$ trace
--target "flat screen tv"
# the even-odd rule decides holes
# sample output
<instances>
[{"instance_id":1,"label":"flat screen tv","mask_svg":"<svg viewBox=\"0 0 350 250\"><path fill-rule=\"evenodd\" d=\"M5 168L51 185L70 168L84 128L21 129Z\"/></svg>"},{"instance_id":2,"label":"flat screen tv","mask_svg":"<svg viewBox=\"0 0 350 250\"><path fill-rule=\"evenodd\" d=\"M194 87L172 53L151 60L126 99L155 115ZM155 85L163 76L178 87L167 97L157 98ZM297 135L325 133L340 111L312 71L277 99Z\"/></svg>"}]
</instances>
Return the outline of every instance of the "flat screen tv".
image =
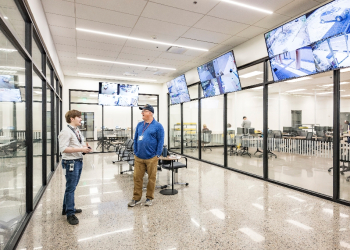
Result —
<instances>
[{"instance_id":1,"label":"flat screen tv","mask_svg":"<svg viewBox=\"0 0 350 250\"><path fill-rule=\"evenodd\" d=\"M168 90L170 97L171 104L177 104L190 101L190 98L188 89L186 81L185 75L182 75L178 77L167 83Z\"/></svg>"},{"instance_id":2,"label":"flat screen tv","mask_svg":"<svg viewBox=\"0 0 350 250\"><path fill-rule=\"evenodd\" d=\"M13 89L15 88L14 76L12 75L0 75L0 88Z\"/></svg>"},{"instance_id":3,"label":"flat screen tv","mask_svg":"<svg viewBox=\"0 0 350 250\"><path fill-rule=\"evenodd\" d=\"M116 83L100 82L99 85L99 103L100 105L109 106L128 106L137 107L138 105L138 101L139 87L138 85L120 84Z\"/></svg>"},{"instance_id":4,"label":"flat screen tv","mask_svg":"<svg viewBox=\"0 0 350 250\"><path fill-rule=\"evenodd\" d=\"M208 97L241 90L241 86L236 64L232 50L215 59L197 68L203 91L205 97Z\"/></svg>"},{"instance_id":5,"label":"flat screen tv","mask_svg":"<svg viewBox=\"0 0 350 250\"><path fill-rule=\"evenodd\" d=\"M0 102L21 102L21 96L20 89L16 89L0 88Z\"/></svg>"}]
</instances>

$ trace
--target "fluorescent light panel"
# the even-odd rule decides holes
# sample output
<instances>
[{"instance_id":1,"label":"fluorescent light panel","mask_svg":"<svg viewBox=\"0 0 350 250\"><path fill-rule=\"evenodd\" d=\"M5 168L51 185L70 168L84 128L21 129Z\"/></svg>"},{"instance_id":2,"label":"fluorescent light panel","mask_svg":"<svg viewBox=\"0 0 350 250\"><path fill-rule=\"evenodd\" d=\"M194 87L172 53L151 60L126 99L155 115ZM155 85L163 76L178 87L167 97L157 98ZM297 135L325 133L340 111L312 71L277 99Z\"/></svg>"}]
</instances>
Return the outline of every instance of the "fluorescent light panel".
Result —
<instances>
[{"instance_id":1,"label":"fluorescent light panel","mask_svg":"<svg viewBox=\"0 0 350 250\"><path fill-rule=\"evenodd\" d=\"M93 59L89 58L77 57L78 61L79 60L94 61L99 62L115 64L126 65L131 66L144 67L153 68L169 70L176 70L175 68L171 68L163 67L152 66L137 64L127 63L111 61L103 60Z\"/></svg>"},{"instance_id":2,"label":"fluorescent light panel","mask_svg":"<svg viewBox=\"0 0 350 250\"><path fill-rule=\"evenodd\" d=\"M18 51L14 49L1 48L0 47L0 51L13 52Z\"/></svg>"},{"instance_id":3,"label":"fluorescent light panel","mask_svg":"<svg viewBox=\"0 0 350 250\"><path fill-rule=\"evenodd\" d=\"M302 91L307 90L305 89L294 89L296 90L285 91L289 93L290 93Z\"/></svg>"},{"instance_id":4,"label":"fluorescent light panel","mask_svg":"<svg viewBox=\"0 0 350 250\"><path fill-rule=\"evenodd\" d=\"M247 78L262 74L264 73L260 71L254 71L249 73L241 75L240 74L240 78Z\"/></svg>"},{"instance_id":5,"label":"fluorescent light panel","mask_svg":"<svg viewBox=\"0 0 350 250\"><path fill-rule=\"evenodd\" d=\"M116 34L106 32L102 32L94 30L87 29L81 28L76 28L76 30L85 32L103 35L121 38L143 42L158 44L163 45L179 47L195 50L204 51L209 51L206 49L200 48L187 46L174 44L170 43L161 42L152 40L139 38L135 37L128 36Z\"/></svg>"},{"instance_id":6,"label":"fluorescent light panel","mask_svg":"<svg viewBox=\"0 0 350 250\"><path fill-rule=\"evenodd\" d=\"M297 82L307 80L313 79L310 77L302 77L304 78L299 78L291 80L285 81L286 82Z\"/></svg>"},{"instance_id":7,"label":"fluorescent light panel","mask_svg":"<svg viewBox=\"0 0 350 250\"><path fill-rule=\"evenodd\" d=\"M342 72L346 72L350 71L350 68L345 68L347 69L341 69L340 72L344 73Z\"/></svg>"},{"instance_id":8,"label":"fluorescent light panel","mask_svg":"<svg viewBox=\"0 0 350 250\"><path fill-rule=\"evenodd\" d=\"M269 14L273 14L273 12L271 11L260 8L245 4L233 1L227 0L223 0L221 1L225 2L239 6L251 9L262 12Z\"/></svg>"},{"instance_id":9,"label":"fluorescent light panel","mask_svg":"<svg viewBox=\"0 0 350 250\"><path fill-rule=\"evenodd\" d=\"M329 84L325 85L323 85L321 86L328 87L333 86L333 84ZM350 82L340 82L340 85L347 84Z\"/></svg>"},{"instance_id":10,"label":"fluorescent light panel","mask_svg":"<svg viewBox=\"0 0 350 250\"><path fill-rule=\"evenodd\" d=\"M89 76L94 77L98 77L112 79L120 79L130 81L144 81L151 82L155 82L158 80L148 79L135 78L127 77L116 76L104 75L91 74L85 73L78 73L78 75Z\"/></svg>"}]
</instances>

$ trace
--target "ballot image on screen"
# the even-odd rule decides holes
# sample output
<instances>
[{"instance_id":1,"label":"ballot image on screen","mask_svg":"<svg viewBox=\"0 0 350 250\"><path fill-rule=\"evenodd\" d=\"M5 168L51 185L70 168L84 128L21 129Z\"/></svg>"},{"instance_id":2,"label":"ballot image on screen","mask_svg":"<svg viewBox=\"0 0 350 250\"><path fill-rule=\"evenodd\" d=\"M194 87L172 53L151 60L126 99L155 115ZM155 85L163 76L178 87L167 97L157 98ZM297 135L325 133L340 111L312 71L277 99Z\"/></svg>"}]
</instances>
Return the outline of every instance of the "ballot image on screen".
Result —
<instances>
[{"instance_id":1,"label":"ballot image on screen","mask_svg":"<svg viewBox=\"0 0 350 250\"><path fill-rule=\"evenodd\" d=\"M292 78L310 75L316 73L316 70L314 61L314 57L311 46L307 46L290 52L286 52L276 56L270 59L271 68L274 81L278 81L287 79Z\"/></svg>"},{"instance_id":2,"label":"ballot image on screen","mask_svg":"<svg viewBox=\"0 0 350 250\"><path fill-rule=\"evenodd\" d=\"M337 68L335 59L328 42L328 38L327 40L317 42L311 45L313 53L316 70L317 72L321 72L331 70Z\"/></svg>"},{"instance_id":3,"label":"ballot image on screen","mask_svg":"<svg viewBox=\"0 0 350 250\"><path fill-rule=\"evenodd\" d=\"M197 69L199 76L201 82L207 81L212 79L216 77L215 69L213 63L213 61L211 61L207 63L197 68Z\"/></svg>"},{"instance_id":4,"label":"ballot image on screen","mask_svg":"<svg viewBox=\"0 0 350 250\"><path fill-rule=\"evenodd\" d=\"M224 94L224 92L223 88L221 84L220 78L214 78L208 81L202 82L201 81L202 90L203 88L203 93L204 97L210 97L222 94Z\"/></svg>"},{"instance_id":5,"label":"ballot image on screen","mask_svg":"<svg viewBox=\"0 0 350 250\"><path fill-rule=\"evenodd\" d=\"M111 95L103 94L99 94L99 105L108 106L120 106L119 103L119 95Z\"/></svg>"},{"instance_id":6,"label":"ballot image on screen","mask_svg":"<svg viewBox=\"0 0 350 250\"><path fill-rule=\"evenodd\" d=\"M288 51L291 51L310 45L310 39L307 30L307 26L306 24L307 20L305 15L302 16L275 29L265 34L265 39L269 57L273 57L273 56L281 54Z\"/></svg>"},{"instance_id":7,"label":"ballot image on screen","mask_svg":"<svg viewBox=\"0 0 350 250\"><path fill-rule=\"evenodd\" d=\"M219 82L219 86L221 84L223 92L226 93L234 92L237 91L241 90L241 86L238 75L235 73L230 73L221 76L218 78L217 78L220 83Z\"/></svg>"},{"instance_id":8,"label":"ballot image on screen","mask_svg":"<svg viewBox=\"0 0 350 250\"><path fill-rule=\"evenodd\" d=\"M0 102L21 102L21 96L20 89L14 89L0 88Z\"/></svg>"},{"instance_id":9,"label":"ballot image on screen","mask_svg":"<svg viewBox=\"0 0 350 250\"><path fill-rule=\"evenodd\" d=\"M307 14L307 28L311 43L313 43L336 35L350 33L350 17L349 12L350 4L350 0L336 0L319 8L314 11Z\"/></svg>"},{"instance_id":10,"label":"ballot image on screen","mask_svg":"<svg viewBox=\"0 0 350 250\"><path fill-rule=\"evenodd\" d=\"M331 48L332 48L331 53L333 53L333 58L335 61L335 65L337 68L348 67L350 66L350 40L348 35L342 35L335 37L329 38L329 44Z\"/></svg>"},{"instance_id":11,"label":"ballot image on screen","mask_svg":"<svg viewBox=\"0 0 350 250\"><path fill-rule=\"evenodd\" d=\"M118 85L120 84L115 83L101 82L100 85L100 94L116 95L120 94L118 92Z\"/></svg>"},{"instance_id":12,"label":"ballot image on screen","mask_svg":"<svg viewBox=\"0 0 350 250\"><path fill-rule=\"evenodd\" d=\"M126 106L137 107L138 105L138 96L131 96L123 95L119 95L118 107L119 106Z\"/></svg>"},{"instance_id":13,"label":"ballot image on screen","mask_svg":"<svg viewBox=\"0 0 350 250\"><path fill-rule=\"evenodd\" d=\"M0 75L0 88L13 89L15 88L14 80L14 76L12 75Z\"/></svg>"},{"instance_id":14,"label":"ballot image on screen","mask_svg":"<svg viewBox=\"0 0 350 250\"><path fill-rule=\"evenodd\" d=\"M190 97L189 94L185 77L185 75L182 75L178 77L167 83L167 85L171 101L171 104L177 104L190 101Z\"/></svg>"}]
</instances>

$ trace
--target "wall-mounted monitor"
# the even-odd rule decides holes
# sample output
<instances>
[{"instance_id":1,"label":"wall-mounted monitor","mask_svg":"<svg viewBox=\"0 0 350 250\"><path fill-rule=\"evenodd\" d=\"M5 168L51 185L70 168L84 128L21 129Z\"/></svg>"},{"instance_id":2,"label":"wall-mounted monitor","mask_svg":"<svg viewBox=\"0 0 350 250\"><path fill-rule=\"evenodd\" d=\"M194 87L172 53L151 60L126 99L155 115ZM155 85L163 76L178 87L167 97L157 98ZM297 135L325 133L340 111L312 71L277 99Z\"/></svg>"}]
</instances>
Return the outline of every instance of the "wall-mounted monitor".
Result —
<instances>
[{"instance_id":1,"label":"wall-mounted monitor","mask_svg":"<svg viewBox=\"0 0 350 250\"><path fill-rule=\"evenodd\" d=\"M185 75L182 75L178 77L167 83L167 85L170 97L171 103L172 104L177 104L190 101L190 98L188 89L185 77Z\"/></svg>"},{"instance_id":2,"label":"wall-mounted monitor","mask_svg":"<svg viewBox=\"0 0 350 250\"><path fill-rule=\"evenodd\" d=\"M0 102L21 102L21 96L20 89L16 89L0 88Z\"/></svg>"},{"instance_id":3,"label":"wall-mounted monitor","mask_svg":"<svg viewBox=\"0 0 350 250\"><path fill-rule=\"evenodd\" d=\"M14 76L12 75L0 75L0 88L13 89L15 88Z\"/></svg>"},{"instance_id":4,"label":"wall-mounted monitor","mask_svg":"<svg viewBox=\"0 0 350 250\"><path fill-rule=\"evenodd\" d=\"M138 101L139 87L138 85L120 84L116 83L100 82L99 85L99 103L100 105L109 106L128 106L137 107L138 105Z\"/></svg>"},{"instance_id":5,"label":"wall-mounted monitor","mask_svg":"<svg viewBox=\"0 0 350 250\"><path fill-rule=\"evenodd\" d=\"M231 51L197 68L203 91L205 97L208 97L236 91L241 90L241 86L236 64L232 50Z\"/></svg>"},{"instance_id":6,"label":"wall-mounted monitor","mask_svg":"<svg viewBox=\"0 0 350 250\"><path fill-rule=\"evenodd\" d=\"M275 81L308 75L338 68L350 66L349 46L350 22L350 0L335 0L320 7L277 28L265 34L265 40L270 61L273 76ZM310 48L312 52L311 57ZM312 60L314 65L312 66Z\"/></svg>"}]
</instances>

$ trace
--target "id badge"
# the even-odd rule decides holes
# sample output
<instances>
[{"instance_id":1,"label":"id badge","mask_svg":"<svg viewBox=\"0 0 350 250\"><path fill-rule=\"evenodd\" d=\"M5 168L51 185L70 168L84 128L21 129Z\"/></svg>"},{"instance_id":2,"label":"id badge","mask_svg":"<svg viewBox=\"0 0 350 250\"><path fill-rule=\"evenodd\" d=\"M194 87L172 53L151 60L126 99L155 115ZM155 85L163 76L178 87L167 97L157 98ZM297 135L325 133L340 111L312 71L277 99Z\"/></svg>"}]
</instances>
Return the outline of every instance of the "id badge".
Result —
<instances>
[{"instance_id":1,"label":"id badge","mask_svg":"<svg viewBox=\"0 0 350 250\"><path fill-rule=\"evenodd\" d=\"M143 136L139 136L139 139L140 141L143 140Z\"/></svg>"}]
</instances>

